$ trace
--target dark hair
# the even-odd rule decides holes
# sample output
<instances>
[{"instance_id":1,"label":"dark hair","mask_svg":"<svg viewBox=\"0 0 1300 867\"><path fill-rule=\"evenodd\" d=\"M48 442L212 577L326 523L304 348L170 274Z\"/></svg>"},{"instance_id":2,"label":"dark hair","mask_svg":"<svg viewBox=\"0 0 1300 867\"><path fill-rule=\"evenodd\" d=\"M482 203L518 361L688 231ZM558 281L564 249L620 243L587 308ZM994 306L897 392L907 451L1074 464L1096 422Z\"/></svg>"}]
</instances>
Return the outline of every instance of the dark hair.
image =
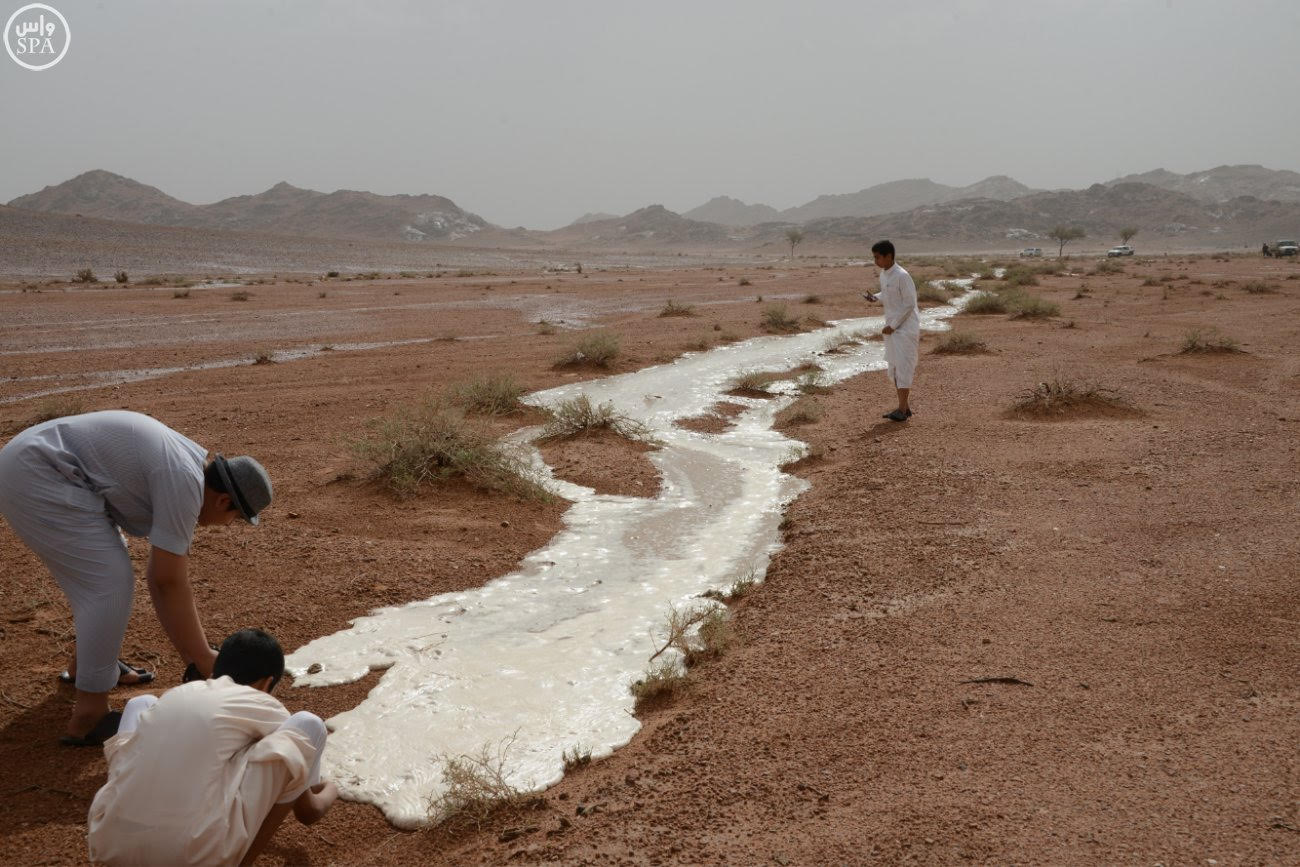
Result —
<instances>
[{"instance_id":1,"label":"dark hair","mask_svg":"<svg viewBox=\"0 0 1300 867\"><path fill-rule=\"evenodd\" d=\"M872 254L894 256L896 251L892 242L888 240L882 240L875 243L871 248Z\"/></svg>"},{"instance_id":2,"label":"dark hair","mask_svg":"<svg viewBox=\"0 0 1300 867\"><path fill-rule=\"evenodd\" d=\"M213 668L212 677L230 676L237 684L249 685L268 676L272 677L271 690L284 674L284 655L281 647L274 637L260 629L250 628L233 632L222 644Z\"/></svg>"},{"instance_id":3,"label":"dark hair","mask_svg":"<svg viewBox=\"0 0 1300 867\"><path fill-rule=\"evenodd\" d=\"M204 483L206 487L217 493L230 495L231 501L227 511L238 511L239 508L235 500L235 495L228 491L217 469L215 460L208 463L204 470Z\"/></svg>"}]
</instances>

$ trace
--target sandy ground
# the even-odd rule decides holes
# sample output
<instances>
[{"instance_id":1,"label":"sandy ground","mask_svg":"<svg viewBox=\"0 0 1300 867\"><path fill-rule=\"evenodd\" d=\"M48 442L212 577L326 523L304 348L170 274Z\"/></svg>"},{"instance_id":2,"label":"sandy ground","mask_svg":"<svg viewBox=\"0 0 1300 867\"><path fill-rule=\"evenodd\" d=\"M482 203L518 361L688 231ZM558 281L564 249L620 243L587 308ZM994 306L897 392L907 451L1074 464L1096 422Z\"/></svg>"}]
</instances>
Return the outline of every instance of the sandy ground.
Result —
<instances>
[{"instance_id":1,"label":"sandy ground","mask_svg":"<svg viewBox=\"0 0 1300 867\"><path fill-rule=\"evenodd\" d=\"M1123 275L1046 277L1037 291L1063 308L1052 321L961 316L957 327L987 341L988 354L923 357L910 424L883 423L890 396L881 374L866 374L818 397L825 415L797 429L822 455L792 468L813 486L789 508L785 544L763 585L732 605L741 645L693 669L687 694L642 716L644 729L626 749L569 775L527 810L499 814L477 833L395 832L374 809L344 803L314 828L286 825L261 864L547 863L859 863L871 861L1062 863L1293 863L1300 844L1300 650L1296 528L1300 406L1300 266L1257 259L1171 258L1126 263ZM0 431L7 437L50 407L36 392L62 387L77 410L125 407L152 413L216 451L256 454L274 474L277 499L260 528L199 529L192 558L196 593L210 638L247 625L264 626L292 648L372 608L484 583L554 534L562 509L451 485L402 501L371 485L344 445L377 415L483 370L508 370L531 389L596 374L551 367L576 333L536 334L535 318L604 327L624 336L616 372L667 360L691 348L759 334L760 294L820 320L859 314L866 268L728 269L582 275L525 275L254 286L250 301L230 301L231 288L193 289L188 299L150 288L0 293ZM73 637L65 602L36 559L0 526L0 862L30 864L83 862L85 810L105 771L99 752L58 747L72 692L55 684ZM549 447L547 459L567 477L622 493L653 493L656 477L639 449L605 436ZM1039 422L1006 414L1017 394L1051 377L1095 381L1123 392L1135 412ZM175 685L182 669L156 623L141 581L124 655L157 667L160 687ZM356 705L376 676L327 690L280 689L285 704L329 715ZM1211 327L1240 340L1245 354L1176 355L1187 330ZM128 381L119 373L215 362L240 363ZM696 317L658 317L667 298L696 305ZM253 365L255 355L311 350L305 359ZM535 420L521 416L488 423L500 433ZM1278 291L1253 295L1241 287L1262 278ZM367 350L342 346L395 340L420 341Z\"/></svg>"}]
</instances>

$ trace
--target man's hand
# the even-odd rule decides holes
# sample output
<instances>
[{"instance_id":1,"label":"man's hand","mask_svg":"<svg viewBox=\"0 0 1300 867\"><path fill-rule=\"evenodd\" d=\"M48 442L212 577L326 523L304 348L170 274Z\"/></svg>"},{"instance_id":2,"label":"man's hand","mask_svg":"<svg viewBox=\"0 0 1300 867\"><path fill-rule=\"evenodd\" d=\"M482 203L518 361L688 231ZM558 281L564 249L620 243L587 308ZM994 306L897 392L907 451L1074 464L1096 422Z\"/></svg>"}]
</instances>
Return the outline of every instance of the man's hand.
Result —
<instances>
[{"instance_id":1,"label":"man's hand","mask_svg":"<svg viewBox=\"0 0 1300 867\"><path fill-rule=\"evenodd\" d=\"M882 334L886 335L890 335L894 332L893 328L889 326L885 326L882 330Z\"/></svg>"},{"instance_id":2,"label":"man's hand","mask_svg":"<svg viewBox=\"0 0 1300 867\"><path fill-rule=\"evenodd\" d=\"M863 298L871 302L877 302L879 297L866 292L861 293Z\"/></svg>"}]
</instances>

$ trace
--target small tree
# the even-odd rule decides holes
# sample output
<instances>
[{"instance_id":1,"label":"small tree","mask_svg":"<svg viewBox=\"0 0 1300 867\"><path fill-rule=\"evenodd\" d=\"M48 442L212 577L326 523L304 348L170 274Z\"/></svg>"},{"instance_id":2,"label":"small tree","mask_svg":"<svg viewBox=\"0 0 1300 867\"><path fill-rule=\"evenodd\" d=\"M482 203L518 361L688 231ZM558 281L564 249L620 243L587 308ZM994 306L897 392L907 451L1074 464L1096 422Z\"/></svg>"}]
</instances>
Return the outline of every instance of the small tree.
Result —
<instances>
[{"instance_id":1,"label":"small tree","mask_svg":"<svg viewBox=\"0 0 1300 867\"><path fill-rule=\"evenodd\" d=\"M1049 238L1058 242L1058 258L1063 257L1063 248L1070 241L1086 237L1085 231L1081 228L1062 225L1058 225L1046 234Z\"/></svg>"},{"instance_id":2,"label":"small tree","mask_svg":"<svg viewBox=\"0 0 1300 867\"><path fill-rule=\"evenodd\" d=\"M1122 244L1127 245L1131 239L1137 235L1140 231L1135 227L1124 227L1119 230L1119 235Z\"/></svg>"},{"instance_id":3,"label":"small tree","mask_svg":"<svg viewBox=\"0 0 1300 867\"><path fill-rule=\"evenodd\" d=\"M795 256L795 249L804 239L804 233L802 229L794 227L786 231L785 236L790 244L791 248L791 259L793 260Z\"/></svg>"}]
</instances>

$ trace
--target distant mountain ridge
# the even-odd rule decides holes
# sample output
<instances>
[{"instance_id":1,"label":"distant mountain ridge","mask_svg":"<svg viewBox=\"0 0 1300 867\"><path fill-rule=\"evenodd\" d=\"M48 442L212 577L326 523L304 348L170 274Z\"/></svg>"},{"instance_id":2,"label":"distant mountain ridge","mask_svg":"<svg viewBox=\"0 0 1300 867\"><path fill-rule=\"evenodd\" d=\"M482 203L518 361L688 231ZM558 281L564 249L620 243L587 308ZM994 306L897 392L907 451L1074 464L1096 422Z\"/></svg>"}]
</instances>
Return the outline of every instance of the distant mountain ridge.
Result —
<instances>
[{"instance_id":1,"label":"distant mountain ridge","mask_svg":"<svg viewBox=\"0 0 1300 867\"><path fill-rule=\"evenodd\" d=\"M193 205L170 196L155 188L105 170L92 170L55 186L9 201L10 207L157 225L243 230L270 231L290 235L363 238L377 240L457 240L489 227L487 221L458 207L451 199L434 195L406 195L384 196L367 192L344 190L326 193L299 188L282 182L259 194L233 197L206 205Z\"/></svg>"},{"instance_id":2,"label":"distant mountain ridge","mask_svg":"<svg viewBox=\"0 0 1300 867\"><path fill-rule=\"evenodd\" d=\"M748 204L728 196L717 196L702 205L683 213L682 217L730 226L748 226L782 219L781 212L775 208L764 204Z\"/></svg>"},{"instance_id":3,"label":"distant mountain ridge","mask_svg":"<svg viewBox=\"0 0 1300 867\"><path fill-rule=\"evenodd\" d=\"M1163 169L1157 169L1146 173L1129 175L1107 182L1108 186L1124 183L1144 183L1181 193L1203 202L1218 203L1245 196L1277 201L1300 202L1300 173L1287 170L1272 170L1259 165L1224 165L1212 169L1180 175Z\"/></svg>"},{"instance_id":4,"label":"distant mountain ridge","mask_svg":"<svg viewBox=\"0 0 1300 867\"><path fill-rule=\"evenodd\" d=\"M876 185L854 193L822 195L803 205L780 211L765 204L748 204L727 196L718 196L703 205L685 212L682 216L734 226L748 226L777 221L800 223L831 217L864 217L906 211L921 206L969 198L987 198L1006 201L1037 191L1009 177L1000 175L989 177L965 187L955 187L937 183L927 178L899 180Z\"/></svg>"},{"instance_id":5,"label":"distant mountain ridge","mask_svg":"<svg viewBox=\"0 0 1300 867\"><path fill-rule=\"evenodd\" d=\"M502 230L439 195L385 195L347 190L324 193L280 183L263 192L198 206L175 198L154 187L99 169L12 201L9 206L26 211L77 215L132 224L272 233L282 236L367 239L381 241L451 241L481 247L554 246L652 249L656 248L729 249L785 245L784 234L792 222L803 223L807 244L859 244L872 238L889 237L941 243L1002 244L1042 239L1054 224L1081 226L1091 239L1112 239L1121 226L1137 226L1143 239L1176 239L1179 245L1217 243L1220 238L1239 246L1300 233L1300 174L1254 166L1224 166L1183 176L1161 169L1077 190L1036 191L1007 176L994 176L961 188L922 179L894 181L849 194L821 196L804 205L782 211L720 195L683 215L654 204L620 217L594 212L557 231Z\"/></svg>"}]
</instances>

